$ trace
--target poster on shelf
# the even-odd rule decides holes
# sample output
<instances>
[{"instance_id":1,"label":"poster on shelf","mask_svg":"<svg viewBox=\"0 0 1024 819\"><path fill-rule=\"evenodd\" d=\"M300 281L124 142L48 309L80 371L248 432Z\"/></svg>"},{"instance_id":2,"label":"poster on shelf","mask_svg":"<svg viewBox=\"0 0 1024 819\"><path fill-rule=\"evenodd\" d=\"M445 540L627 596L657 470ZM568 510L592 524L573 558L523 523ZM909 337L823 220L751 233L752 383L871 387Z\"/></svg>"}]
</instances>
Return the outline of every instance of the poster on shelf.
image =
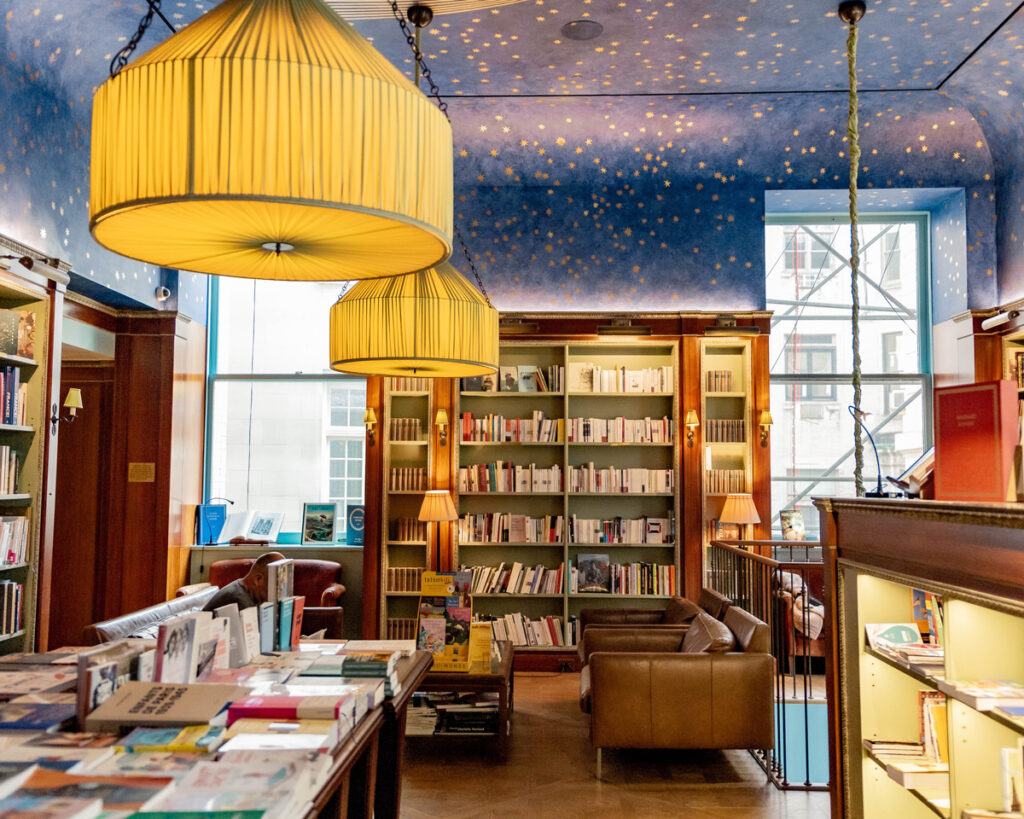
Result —
<instances>
[{"instance_id":1,"label":"poster on shelf","mask_svg":"<svg viewBox=\"0 0 1024 819\"><path fill-rule=\"evenodd\" d=\"M472 578L472 572L424 572L421 581L421 593L418 610L417 648L430 651L434 655L432 671L468 671L470 667L470 638L472 615L472 604L470 593Z\"/></svg>"}]
</instances>

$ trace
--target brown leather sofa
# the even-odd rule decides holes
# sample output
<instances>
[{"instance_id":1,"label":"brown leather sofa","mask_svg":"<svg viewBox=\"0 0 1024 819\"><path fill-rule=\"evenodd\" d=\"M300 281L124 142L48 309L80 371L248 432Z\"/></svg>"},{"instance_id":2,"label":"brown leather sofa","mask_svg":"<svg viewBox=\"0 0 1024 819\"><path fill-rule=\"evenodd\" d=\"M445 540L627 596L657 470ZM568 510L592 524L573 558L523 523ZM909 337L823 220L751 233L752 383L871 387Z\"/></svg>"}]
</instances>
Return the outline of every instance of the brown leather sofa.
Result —
<instances>
[{"instance_id":1,"label":"brown leather sofa","mask_svg":"<svg viewBox=\"0 0 1024 819\"><path fill-rule=\"evenodd\" d=\"M588 662L581 673L581 708L590 715L591 742L597 750L597 776L601 775L601 749L606 748L635 748L766 749L774 746L773 679L774 667L768 626L742 609L729 607L722 622L701 611L686 628L633 628L590 626L586 633Z\"/></svg>"},{"instance_id":2,"label":"brown leather sofa","mask_svg":"<svg viewBox=\"0 0 1024 819\"><path fill-rule=\"evenodd\" d=\"M131 636L138 637L156 638L159 625L167 619L201 609L205 604L217 592L217 587L209 586L201 590L133 612L87 626L85 632L86 645L113 641Z\"/></svg>"}]
</instances>

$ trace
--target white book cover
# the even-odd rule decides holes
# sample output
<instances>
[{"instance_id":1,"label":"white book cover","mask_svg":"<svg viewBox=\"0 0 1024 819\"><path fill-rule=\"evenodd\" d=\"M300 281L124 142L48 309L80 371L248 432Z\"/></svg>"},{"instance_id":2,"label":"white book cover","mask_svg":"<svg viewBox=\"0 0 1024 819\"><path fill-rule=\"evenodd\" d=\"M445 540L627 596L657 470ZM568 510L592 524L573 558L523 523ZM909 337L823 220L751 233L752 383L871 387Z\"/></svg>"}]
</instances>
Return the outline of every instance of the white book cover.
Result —
<instances>
[{"instance_id":1,"label":"white book cover","mask_svg":"<svg viewBox=\"0 0 1024 819\"><path fill-rule=\"evenodd\" d=\"M250 607L239 611L243 638L243 645L246 656L246 663L253 657L260 653L259 641L260 641L258 607Z\"/></svg>"},{"instance_id":2,"label":"white book cover","mask_svg":"<svg viewBox=\"0 0 1024 819\"><path fill-rule=\"evenodd\" d=\"M229 626L228 632L229 654L229 667L236 668L243 666L249 661L250 657L245 641L240 612L235 602L216 608L215 613L218 617L227 619Z\"/></svg>"}]
</instances>

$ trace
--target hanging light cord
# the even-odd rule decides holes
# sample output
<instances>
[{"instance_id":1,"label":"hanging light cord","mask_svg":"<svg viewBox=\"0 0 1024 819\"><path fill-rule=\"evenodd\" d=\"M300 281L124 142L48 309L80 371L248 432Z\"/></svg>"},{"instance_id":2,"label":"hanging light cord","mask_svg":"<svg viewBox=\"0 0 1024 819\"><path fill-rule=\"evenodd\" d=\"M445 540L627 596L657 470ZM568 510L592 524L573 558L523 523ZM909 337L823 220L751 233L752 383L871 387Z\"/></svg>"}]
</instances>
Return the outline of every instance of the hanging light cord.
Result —
<instances>
[{"instance_id":1,"label":"hanging light cord","mask_svg":"<svg viewBox=\"0 0 1024 819\"><path fill-rule=\"evenodd\" d=\"M864 457L862 437L863 417L861 409L862 390L861 385L861 361L859 341L859 315L860 309L858 287L860 258L859 253L857 176L860 156L856 59L858 37L858 23L865 11L865 3L847 0L839 5L839 17L849 25L847 41L849 96L849 107L847 129L850 165L849 180L849 209L851 232L851 319L853 366L852 370L853 404L851 411L855 421L854 434L854 477L857 496L863 496L863 461Z\"/></svg>"},{"instance_id":2,"label":"hanging light cord","mask_svg":"<svg viewBox=\"0 0 1024 819\"><path fill-rule=\"evenodd\" d=\"M419 77L423 78L430 85L430 95L451 125L451 121L448 111L448 104L441 96L440 91L433 79L429 68L419 47L417 35L412 32L405 16L398 7L397 0L391 0L391 7L394 17L398 22L408 45L413 53L417 72L416 85L419 86ZM493 307L462 233L453 220L453 233L458 242L472 272L478 288L489 307Z\"/></svg>"},{"instance_id":3,"label":"hanging light cord","mask_svg":"<svg viewBox=\"0 0 1024 819\"><path fill-rule=\"evenodd\" d=\"M119 50L112 60L109 69L111 78L116 76L127 64L131 55L136 49L138 45L152 21L154 16L159 16L173 34L176 30L173 25L164 15L159 8L161 0L147 0L148 10L141 20L136 31L125 46Z\"/></svg>"}]
</instances>

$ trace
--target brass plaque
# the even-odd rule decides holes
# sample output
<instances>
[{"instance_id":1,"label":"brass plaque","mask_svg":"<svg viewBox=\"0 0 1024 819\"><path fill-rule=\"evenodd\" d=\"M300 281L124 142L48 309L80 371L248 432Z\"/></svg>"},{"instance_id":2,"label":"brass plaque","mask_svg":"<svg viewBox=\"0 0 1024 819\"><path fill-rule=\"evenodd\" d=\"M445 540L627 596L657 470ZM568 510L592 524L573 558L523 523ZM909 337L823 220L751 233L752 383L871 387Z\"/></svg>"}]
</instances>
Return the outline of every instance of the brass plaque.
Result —
<instances>
[{"instance_id":1,"label":"brass plaque","mask_svg":"<svg viewBox=\"0 0 1024 819\"><path fill-rule=\"evenodd\" d=\"M155 462L130 462L128 466L128 483L150 483L155 482Z\"/></svg>"}]
</instances>

